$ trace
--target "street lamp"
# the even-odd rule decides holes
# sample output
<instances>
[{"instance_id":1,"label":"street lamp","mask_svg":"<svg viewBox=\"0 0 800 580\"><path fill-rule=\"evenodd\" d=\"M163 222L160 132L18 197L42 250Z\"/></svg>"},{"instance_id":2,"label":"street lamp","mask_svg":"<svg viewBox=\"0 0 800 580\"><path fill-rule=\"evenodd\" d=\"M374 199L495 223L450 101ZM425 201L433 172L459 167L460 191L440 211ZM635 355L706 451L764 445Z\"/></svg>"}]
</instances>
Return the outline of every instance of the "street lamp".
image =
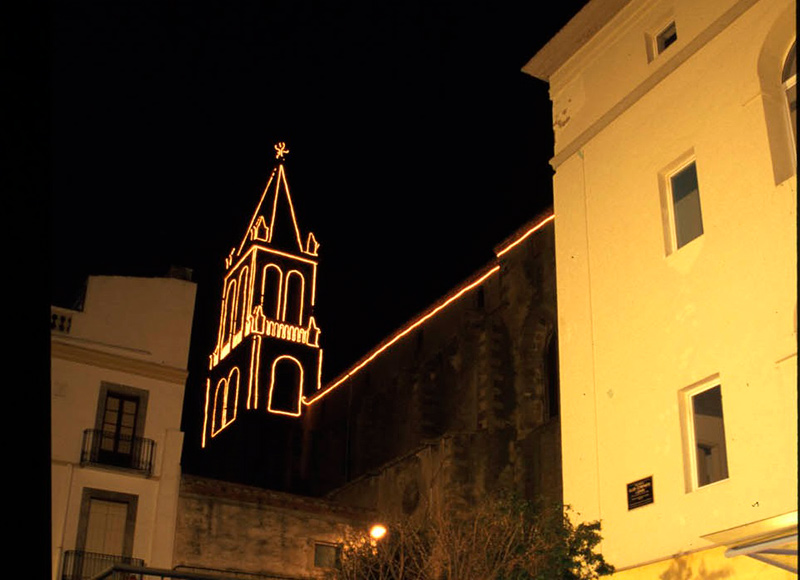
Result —
<instances>
[{"instance_id":1,"label":"street lamp","mask_svg":"<svg viewBox=\"0 0 800 580\"><path fill-rule=\"evenodd\" d=\"M387 532L387 528L381 524L374 524L370 529L369 533L372 539L379 540L384 537Z\"/></svg>"}]
</instances>

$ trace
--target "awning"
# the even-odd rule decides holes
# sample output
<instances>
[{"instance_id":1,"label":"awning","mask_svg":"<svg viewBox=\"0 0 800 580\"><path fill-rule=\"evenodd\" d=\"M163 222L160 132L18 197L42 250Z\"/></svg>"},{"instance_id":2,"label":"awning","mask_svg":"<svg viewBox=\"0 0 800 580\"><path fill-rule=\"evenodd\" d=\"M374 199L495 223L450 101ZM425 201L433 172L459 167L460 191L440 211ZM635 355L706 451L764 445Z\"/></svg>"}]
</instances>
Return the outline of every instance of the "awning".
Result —
<instances>
[{"instance_id":1,"label":"awning","mask_svg":"<svg viewBox=\"0 0 800 580\"><path fill-rule=\"evenodd\" d=\"M792 512L706 535L701 537L718 545L726 546L725 557L747 556L798 575L798 538L797 511Z\"/></svg>"},{"instance_id":2,"label":"awning","mask_svg":"<svg viewBox=\"0 0 800 580\"><path fill-rule=\"evenodd\" d=\"M741 555L745 555L794 573L798 574L798 537L796 533L791 535L787 536L726 549L725 557L733 557Z\"/></svg>"}]
</instances>

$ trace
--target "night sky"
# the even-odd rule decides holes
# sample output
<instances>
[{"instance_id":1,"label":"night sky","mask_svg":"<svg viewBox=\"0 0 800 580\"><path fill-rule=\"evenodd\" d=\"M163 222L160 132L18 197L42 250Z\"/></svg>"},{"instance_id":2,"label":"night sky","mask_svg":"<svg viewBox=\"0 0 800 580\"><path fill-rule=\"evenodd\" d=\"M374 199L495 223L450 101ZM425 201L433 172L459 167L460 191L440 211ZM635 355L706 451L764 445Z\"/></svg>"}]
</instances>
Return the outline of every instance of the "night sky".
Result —
<instances>
[{"instance_id":1,"label":"night sky","mask_svg":"<svg viewBox=\"0 0 800 580\"><path fill-rule=\"evenodd\" d=\"M51 178L50 271L52 304L72 307L88 275L163 276L172 264L191 268L198 287L184 422L188 445L195 444L194 408L204 387L206 362L216 328L225 254L241 240L274 164L274 143L285 141L290 152L285 165L301 233L313 232L321 245L316 316L325 353L324 380L338 375L378 342L492 259L494 247L552 203L552 147L551 107L546 85L519 70L585 2L561 2L558 6L529 1L283 1L60 0L50 3Z\"/></svg>"}]
</instances>

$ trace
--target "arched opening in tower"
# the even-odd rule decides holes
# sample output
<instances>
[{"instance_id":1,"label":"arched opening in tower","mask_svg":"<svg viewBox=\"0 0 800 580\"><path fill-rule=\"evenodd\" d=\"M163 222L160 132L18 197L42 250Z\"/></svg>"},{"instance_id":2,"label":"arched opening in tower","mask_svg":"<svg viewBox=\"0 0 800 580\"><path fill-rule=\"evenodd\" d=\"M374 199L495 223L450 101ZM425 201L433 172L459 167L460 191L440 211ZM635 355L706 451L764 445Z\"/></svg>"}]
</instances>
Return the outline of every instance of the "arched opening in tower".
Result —
<instances>
[{"instance_id":1,"label":"arched opening in tower","mask_svg":"<svg viewBox=\"0 0 800 580\"><path fill-rule=\"evenodd\" d=\"M272 366L271 381L268 402L268 411L272 412L297 416L300 412L303 378L303 368L298 360L289 356L281 356L276 359Z\"/></svg>"}]
</instances>

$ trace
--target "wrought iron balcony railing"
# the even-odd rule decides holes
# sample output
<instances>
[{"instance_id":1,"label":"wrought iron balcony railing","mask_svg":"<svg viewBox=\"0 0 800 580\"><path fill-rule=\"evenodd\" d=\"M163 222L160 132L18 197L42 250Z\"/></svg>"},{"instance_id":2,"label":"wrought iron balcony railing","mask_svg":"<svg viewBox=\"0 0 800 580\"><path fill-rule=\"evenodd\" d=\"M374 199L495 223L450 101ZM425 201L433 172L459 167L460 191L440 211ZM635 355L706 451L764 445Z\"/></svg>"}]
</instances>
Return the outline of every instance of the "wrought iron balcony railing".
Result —
<instances>
[{"instance_id":1,"label":"wrought iron balcony railing","mask_svg":"<svg viewBox=\"0 0 800 580\"><path fill-rule=\"evenodd\" d=\"M230 580L308 580L311 576L295 576L275 575L267 573L252 573L235 570L227 570L178 566L171 570L123 564L113 564L90 580Z\"/></svg>"},{"instance_id":2,"label":"wrought iron balcony railing","mask_svg":"<svg viewBox=\"0 0 800 580\"><path fill-rule=\"evenodd\" d=\"M150 477L153 469L155 442L149 439L93 429L84 430L81 457L81 465L99 465L116 467L138 471Z\"/></svg>"},{"instance_id":3,"label":"wrought iron balcony railing","mask_svg":"<svg viewBox=\"0 0 800 580\"><path fill-rule=\"evenodd\" d=\"M122 564L131 566L144 567L143 559L121 556L74 550L69 550L64 552L62 571L62 580L87 580L116 565ZM130 575L126 575L124 580L129 580ZM140 578L135 573L132 578Z\"/></svg>"}]
</instances>

